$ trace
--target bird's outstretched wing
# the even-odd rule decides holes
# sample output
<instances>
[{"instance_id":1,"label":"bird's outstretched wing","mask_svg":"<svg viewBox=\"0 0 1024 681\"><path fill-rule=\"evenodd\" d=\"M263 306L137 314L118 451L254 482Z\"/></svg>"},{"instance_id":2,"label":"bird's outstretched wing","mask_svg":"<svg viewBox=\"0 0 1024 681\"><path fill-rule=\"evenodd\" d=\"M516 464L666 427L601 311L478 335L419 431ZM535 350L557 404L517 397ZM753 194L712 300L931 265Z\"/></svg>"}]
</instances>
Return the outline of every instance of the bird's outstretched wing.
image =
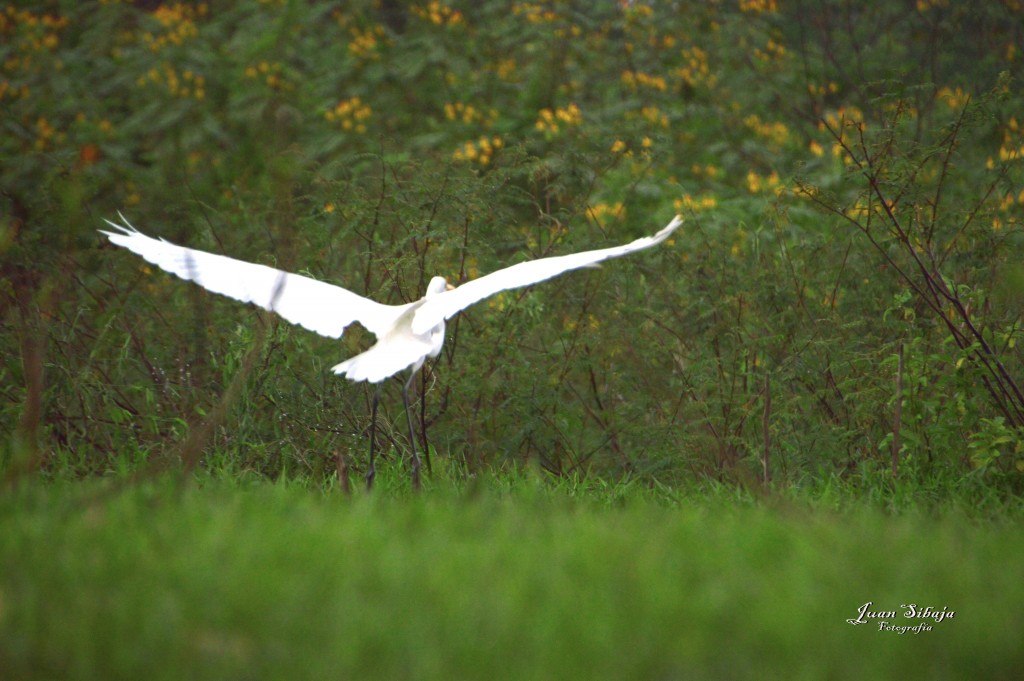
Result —
<instances>
[{"instance_id":1,"label":"bird's outstretched wing","mask_svg":"<svg viewBox=\"0 0 1024 681\"><path fill-rule=\"evenodd\" d=\"M381 304L336 286L304 276L284 272L267 266L236 260L228 257L182 247L163 240L149 237L137 231L122 215L123 225L106 221L119 232L102 231L114 244L124 247L164 270L187 280L193 281L210 291L278 313L286 320L327 337L338 338L354 320L379 337L386 332L406 307Z\"/></svg>"},{"instance_id":2,"label":"bird's outstretched wing","mask_svg":"<svg viewBox=\"0 0 1024 681\"><path fill-rule=\"evenodd\" d=\"M683 222L682 216L676 216L668 225L652 236L641 238L624 245L529 261L514 265L465 283L452 290L429 297L424 304L416 310L412 325L413 333L422 333L473 304L501 291L526 286L546 280L568 271L594 265L604 260L622 256L657 245L669 237Z\"/></svg>"}]
</instances>

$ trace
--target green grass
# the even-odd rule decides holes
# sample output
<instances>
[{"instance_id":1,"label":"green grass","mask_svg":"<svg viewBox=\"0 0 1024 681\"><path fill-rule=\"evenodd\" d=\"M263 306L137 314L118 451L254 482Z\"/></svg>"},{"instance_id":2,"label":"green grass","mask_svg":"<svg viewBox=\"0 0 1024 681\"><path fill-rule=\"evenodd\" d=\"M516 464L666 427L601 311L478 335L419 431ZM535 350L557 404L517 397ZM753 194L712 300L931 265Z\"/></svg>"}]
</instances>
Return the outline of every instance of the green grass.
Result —
<instances>
[{"instance_id":1,"label":"green grass","mask_svg":"<svg viewBox=\"0 0 1024 681\"><path fill-rule=\"evenodd\" d=\"M846 503L836 512L806 501L730 499L723 496L557 487L526 479L483 482L470 492L442 482L416 498L388 491L349 498L292 484L210 482L179 491L154 482L99 496L93 486L31 485L0 498L0 665L6 678L119 679L246 678L495 679L586 678L702 679L1011 678L1024 662L1021 645L1024 539L1014 509L980 518L958 511L887 513L864 504ZM853 626L845 622L868 600L886 611L911 602L957 613L920 634L879 631L877 623Z\"/></svg>"}]
</instances>

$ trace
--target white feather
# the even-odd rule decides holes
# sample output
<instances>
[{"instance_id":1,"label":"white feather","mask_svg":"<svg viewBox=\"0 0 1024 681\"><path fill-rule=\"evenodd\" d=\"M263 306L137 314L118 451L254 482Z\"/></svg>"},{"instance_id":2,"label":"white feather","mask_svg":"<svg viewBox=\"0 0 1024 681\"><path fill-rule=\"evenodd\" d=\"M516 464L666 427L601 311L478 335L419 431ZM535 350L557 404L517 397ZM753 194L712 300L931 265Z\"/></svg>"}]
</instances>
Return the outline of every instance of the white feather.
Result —
<instances>
[{"instance_id":1,"label":"white feather","mask_svg":"<svg viewBox=\"0 0 1024 681\"><path fill-rule=\"evenodd\" d=\"M355 381L379 382L407 368L418 370L427 358L439 356L444 339L445 321L473 304L501 291L538 283L568 271L595 265L599 262L655 246L665 240L683 221L678 215L654 236L641 238L625 245L519 263L451 289L442 277L432 278L422 299L402 305L381 304L334 285L307 277L180 246L139 233L122 215L123 225L107 221L117 232L102 231L112 243L127 248L161 269L198 284L209 290L280 314L284 319L327 337L339 338L351 323L358 322L377 337L377 342L368 350L334 366L333 371Z\"/></svg>"}]
</instances>

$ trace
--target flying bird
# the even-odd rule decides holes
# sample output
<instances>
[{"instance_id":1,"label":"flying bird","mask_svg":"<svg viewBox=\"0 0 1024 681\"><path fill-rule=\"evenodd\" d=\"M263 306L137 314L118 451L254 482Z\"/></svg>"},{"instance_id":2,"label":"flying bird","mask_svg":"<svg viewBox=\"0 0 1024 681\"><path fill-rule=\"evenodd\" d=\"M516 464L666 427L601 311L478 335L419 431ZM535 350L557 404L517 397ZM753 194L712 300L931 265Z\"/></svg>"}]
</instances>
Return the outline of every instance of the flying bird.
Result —
<instances>
[{"instance_id":1,"label":"flying bird","mask_svg":"<svg viewBox=\"0 0 1024 681\"><path fill-rule=\"evenodd\" d=\"M208 290L279 314L283 319L330 338L340 338L350 323L357 322L377 337L371 348L332 367L332 371L353 380L378 384L372 402L369 465L366 475L367 489L372 487L375 474L374 449L376 417L381 381L406 369L411 370L402 390L412 449L411 468L413 487L420 487L420 460L416 446L408 393L414 376L428 358L437 358L444 342L445 321L475 303L501 291L531 285L575 269L597 266L600 262L652 247L666 240L684 221L678 215L656 234L623 245L522 262L453 287L441 276L432 277L421 299L401 305L382 304L324 281L173 244L141 234L120 214L123 225L105 220L117 232L101 231L112 243L130 250L156 266L183 279L193 281Z\"/></svg>"}]
</instances>

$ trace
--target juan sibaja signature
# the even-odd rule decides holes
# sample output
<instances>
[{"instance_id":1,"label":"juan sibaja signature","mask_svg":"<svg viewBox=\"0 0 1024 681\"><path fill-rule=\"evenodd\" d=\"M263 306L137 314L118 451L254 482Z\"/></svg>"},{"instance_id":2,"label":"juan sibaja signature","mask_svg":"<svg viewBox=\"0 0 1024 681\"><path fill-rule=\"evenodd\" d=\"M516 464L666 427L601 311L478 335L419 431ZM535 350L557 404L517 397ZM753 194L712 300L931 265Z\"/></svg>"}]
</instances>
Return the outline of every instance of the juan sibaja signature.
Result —
<instances>
[{"instance_id":1,"label":"juan sibaja signature","mask_svg":"<svg viewBox=\"0 0 1024 681\"><path fill-rule=\"evenodd\" d=\"M916 634L922 631L932 631L930 620L939 623L946 619L952 619L956 613L947 607L938 609L928 606L923 608L915 604L901 604L902 613L894 610L871 610L873 602L865 602L858 610L856 618L847 619L847 623L855 625L877 623L879 631L893 631L900 634L911 632ZM900 617L907 619L917 619L922 621L915 625L900 625L895 622Z\"/></svg>"}]
</instances>

